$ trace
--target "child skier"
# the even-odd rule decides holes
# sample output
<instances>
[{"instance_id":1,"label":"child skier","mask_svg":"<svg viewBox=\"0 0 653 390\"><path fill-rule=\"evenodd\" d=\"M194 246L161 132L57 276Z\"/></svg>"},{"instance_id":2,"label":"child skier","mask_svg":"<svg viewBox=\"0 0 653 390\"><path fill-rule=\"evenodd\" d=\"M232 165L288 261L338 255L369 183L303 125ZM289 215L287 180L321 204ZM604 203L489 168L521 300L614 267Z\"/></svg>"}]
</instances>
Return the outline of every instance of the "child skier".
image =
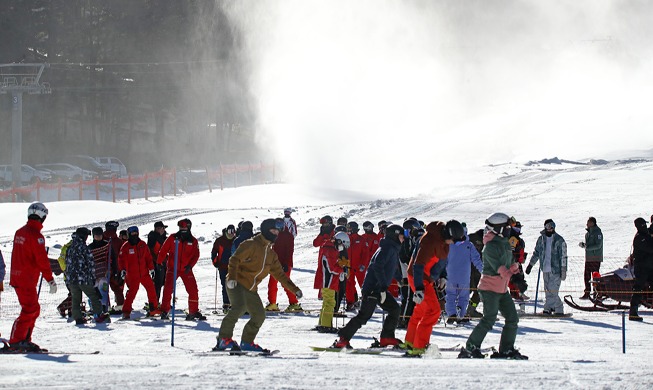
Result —
<instances>
[{"instance_id":1,"label":"child skier","mask_svg":"<svg viewBox=\"0 0 653 390\"><path fill-rule=\"evenodd\" d=\"M470 284L471 268L472 264L480 273L483 269L482 258L474 246L466 235L464 239L465 240L450 244L446 270L448 279L445 290L446 296L445 310L448 317L447 324L452 324L455 322L469 322L469 318L466 315L470 294Z\"/></svg>"},{"instance_id":2,"label":"child skier","mask_svg":"<svg viewBox=\"0 0 653 390\"><path fill-rule=\"evenodd\" d=\"M337 329L332 326L332 322L336 305L336 294L339 289L339 282L346 279L346 274L343 268L348 264L347 251L350 245L350 240L348 235L344 232L339 232L331 239L324 242L321 248L321 263L323 287L321 290L321 294L323 301L322 309L320 313L319 323L316 329L322 333L336 333Z\"/></svg>"}]
</instances>

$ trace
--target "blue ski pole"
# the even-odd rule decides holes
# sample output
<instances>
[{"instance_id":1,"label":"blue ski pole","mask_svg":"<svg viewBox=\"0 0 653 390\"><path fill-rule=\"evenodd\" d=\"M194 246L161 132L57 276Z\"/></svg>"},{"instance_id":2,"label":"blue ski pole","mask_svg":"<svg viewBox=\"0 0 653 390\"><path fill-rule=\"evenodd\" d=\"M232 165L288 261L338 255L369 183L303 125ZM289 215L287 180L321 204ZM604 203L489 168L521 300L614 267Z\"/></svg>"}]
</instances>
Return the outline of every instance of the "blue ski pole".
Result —
<instances>
[{"instance_id":1,"label":"blue ski pole","mask_svg":"<svg viewBox=\"0 0 653 390\"><path fill-rule=\"evenodd\" d=\"M541 271L539 267L538 268L538 275L536 287L535 301L534 304L534 314L536 314L538 298L539 288L540 279Z\"/></svg>"},{"instance_id":2,"label":"blue ski pole","mask_svg":"<svg viewBox=\"0 0 653 390\"><path fill-rule=\"evenodd\" d=\"M173 271L173 288L172 317L171 346L175 347L174 346L174 337L175 315L176 291L177 268L178 266L178 252L179 240L175 240L174 264Z\"/></svg>"}]
</instances>

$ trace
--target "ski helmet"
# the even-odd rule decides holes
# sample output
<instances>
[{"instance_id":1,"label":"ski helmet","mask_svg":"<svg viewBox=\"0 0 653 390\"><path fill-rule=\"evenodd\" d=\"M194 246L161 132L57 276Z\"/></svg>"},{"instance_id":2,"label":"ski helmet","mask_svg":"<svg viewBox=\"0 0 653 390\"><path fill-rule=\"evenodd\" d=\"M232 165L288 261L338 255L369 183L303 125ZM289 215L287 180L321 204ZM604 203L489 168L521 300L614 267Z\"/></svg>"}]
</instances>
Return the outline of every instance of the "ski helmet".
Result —
<instances>
[{"instance_id":1,"label":"ski helmet","mask_svg":"<svg viewBox=\"0 0 653 390\"><path fill-rule=\"evenodd\" d=\"M103 236L103 229L100 227L94 227L91 232L93 236Z\"/></svg>"},{"instance_id":2,"label":"ski helmet","mask_svg":"<svg viewBox=\"0 0 653 390\"><path fill-rule=\"evenodd\" d=\"M117 231L118 225L119 227L119 222L115 221L109 221L105 223L105 230L108 231Z\"/></svg>"},{"instance_id":3,"label":"ski helmet","mask_svg":"<svg viewBox=\"0 0 653 390\"><path fill-rule=\"evenodd\" d=\"M329 224L327 225L333 224L333 220L331 216L327 215L320 219L320 224L322 225Z\"/></svg>"},{"instance_id":4,"label":"ski helmet","mask_svg":"<svg viewBox=\"0 0 653 390\"><path fill-rule=\"evenodd\" d=\"M342 225L337 225L334 230L336 233L341 232L345 232L345 234L347 230L346 226Z\"/></svg>"},{"instance_id":5,"label":"ski helmet","mask_svg":"<svg viewBox=\"0 0 653 390\"><path fill-rule=\"evenodd\" d=\"M508 237L510 232L510 217L503 213L498 212L491 215L485 220L486 228L487 229L502 237Z\"/></svg>"},{"instance_id":6,"label":"ski helmet","mask_svg":"<svg viewBox=\"0 0 653 390\"><path fill-rule=\"evenodd\" d=\"M341 244L346 248L350 248L350 239L347 233L345 232L337 232L334 236L335 243L336 247Z\"/></svg>"},{"instance_id":7,"label":"ski helmet","mask_svg":"<svg viewBox=\"0 0 653 390\"><path fill-rule=\"evenodd\" d=\"M79 227L81 228L77 228L75 232L75 235L83 241L87 241L86 240L89 234L91 234L91 232L88 228L84 227Z\"/></svg>"},{"instance_id":8,"label":"ski helmet","mask_svg":"<svg viewBox=\"0 0 653 390\"><path fill-rule=\"evenodd\" d=\"M634 224L637 230L647 229L646 228L646 226L647 224L645 219L641 217L638 217L638 218L634 220Z\"/></svg>"},{"instance_id":9,"label":"ski helmet","mask_svg":"<svg viewBox=\"0 0 653 390\"><path fill-rule=\"evenodd\" d=\"M177 224L179 228L180 231L185 230L190 230L190 227L189 220L185 219L181 219L183 220L179 220Z\"/></svg>"},{"instance_id":10,"label":"ski helmet","mask_svg":"<svg viewBox=\"0 0 653 390\"><path fill-rule=\"evenodd\" d=\"M286 216L290 216L290 215L294 210L291 208L289 207L284 209L284 215Z\"/></svg>"},{"instance_id":11,"label":"ski helmet","mask_svg":"<svg viewBox=\"0 0 653 390\"><path fill-rule=\"evenodd\" d=\"M277 239L277 234L272 233L271 230L274 229L279 230L283 229L283 222L280 223L274 219L266 219L261 223L260 227L261 233L268 241L273 242Z\"/></svg>"},{"instance_id":12,"label":"ski helmet","mask_svg":"<svg viewBox=\"0 0 653 390\"><path fill-rule=\"evenodd\" d=\"M402 226L393 224L385 228L385 238L395 242L400 243L399 236L403 236L404 230Z\"/></svg>"},{"instance_id":13,"label":"ski helmet","mask_svg":"<svg viewBox=\"0 0 653 390\"><path fill-rule=\"evenodd\" d=\"M369 221L365 221L363 224L363 228L365 232L373 232L374 227L373 223Z\"/></svg>"},{"instance_id":14,"label":"ski helmet","mask_svg":"<svg viewBox=\"0 0 653 390\"><path fill-rule=\"evenodd\" d=\"M243 221L240 227L242 231L253 231L253 223L250 221Z\"/></svg>"},{"instance_id":15,"label":"ski helmet","mask_svg":"<svg viewBox=\"0 0 653 390\"><path fill-rule=\"evenodd\" d=\"M48 210L45 206L45 205L39 202L35 202L37 203L32 203L28 208L28 218L29 218L33 215L37 216L37 217L43 221L44 221L48 214Z\"/></svg>"},{"instance_id":16,"label":"ski helmet","mask_svg":"<svg viewBox=\"0 0 653 390\"><path fill-rule=\"evenodd\" d=\"M450 239L454 241L454 242L458 242L465 241L465 230L463 226L456 220L449 220L445 225L445 233L444 235L446 239Z\"/></svg>"},{"instance_id":17,"label":"ski helmet","mask_svg":"<svg viewBox=\"0 0 653 390\"><path fill-rule=\"evenodd\" d=\"M358 233L359 229L359 226L357 222L351 221L352 222L348 222L347 227L348 231L351 233Z\"/></svg>"},{"instance_id":18,"label":"ski helmet","mask_svg":"<svg viewBox=\"0 0 653 390\"><path fill-rule=\"evenodd\" d=\"M345 226L346 225L348 221L346 217L339 217L337 221L337 225L341 226Z\"/></svg>"}]
</instances>

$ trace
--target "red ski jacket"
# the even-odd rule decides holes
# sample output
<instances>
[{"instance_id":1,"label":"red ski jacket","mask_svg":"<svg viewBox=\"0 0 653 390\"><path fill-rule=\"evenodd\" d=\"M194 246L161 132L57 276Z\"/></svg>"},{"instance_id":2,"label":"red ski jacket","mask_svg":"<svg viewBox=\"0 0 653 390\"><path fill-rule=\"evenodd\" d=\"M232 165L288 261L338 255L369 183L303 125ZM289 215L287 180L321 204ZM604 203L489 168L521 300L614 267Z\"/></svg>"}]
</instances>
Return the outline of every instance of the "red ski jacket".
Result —
<instances>
[{"instance_id":1,"label":"red ski jacket","mask_svg":"<svg viewBox=\"0 0 653 390\"><path fill-rule=\"evenodd\" d=\"M293 267L294 241L294 236L288 230L280 231L274 243L273 248L277 255L282 266Z\"/></svg>"},{"instance_id":2,"label":"red ski jacket","mask_svg":"<svg viewBox=\"0 0 653 390\"><path fill-rule=\"evenodd\" d=\"M368 265L371 257L369 251L367 240L362 236L357 233L352 233L349 235L350 241L350 246L348 250L348 255L351 262L351 266L352 270L359 272L364 272ZM361 271L361 265L363 268Z\"/></svg>"},{"instance_id":3,"label":"red ski jacket","mask_svg":"<svg viewBox=\"0 0 653 390\"><path fill-rule=\"evenodd\" d=\"M198 242L195 237L191 237L190 241L179 240L177 273L180 274L187 266L194 267L198 260L200 255ZM157 257L157 263L161 264L168 258L167 266L168 270L174 270L175 248L175 243L177 233L170 235L166 240L161 248Z\"/></svg>"},{"instance_id":4,"label":"red ski jacket","mask_svg":"<svg viewBox=\"0 0 653 390\"><path fill-rule=\"evenodd\" d=\"M149 271L154 270L154 266L150 250L146 243L142 240L140 240L136 245L132 245L127 241L123 244L120 250L118 260L118 267L120 271L126 270L126 280L130 285L132 281L138 283L143 277L149 277Z\"/></svg>"},{"instance_id":5,"label":"red ski jacket","mask_svg":"<svg viewBox=\"0 0 653 390\"><path fill-rule=\"evenodd\" d=\"M49 282L53 279L50 262L47 256L44 237L40 232L43 226L41 222L37 220L28 220L26 225L17 230L14 237L11 264L10 285L14 287L36 287L39 279L39 275L42 274L44 279Z\"/></svg>"}]
</instances>

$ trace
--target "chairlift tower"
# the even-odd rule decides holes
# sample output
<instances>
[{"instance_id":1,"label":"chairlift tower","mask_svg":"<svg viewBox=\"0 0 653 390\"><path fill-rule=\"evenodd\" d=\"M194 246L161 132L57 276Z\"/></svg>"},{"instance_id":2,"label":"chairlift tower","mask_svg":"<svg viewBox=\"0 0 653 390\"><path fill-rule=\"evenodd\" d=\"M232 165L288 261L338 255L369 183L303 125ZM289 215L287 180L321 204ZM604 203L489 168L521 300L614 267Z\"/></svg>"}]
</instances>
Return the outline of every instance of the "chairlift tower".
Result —
<instances>
[{"instance_id":1,"label":"chairlift tower","mask_svg":"<svg viewBox=\"0 0 653 390\"><path fill-rule=\"evenodd\" d=\"M23 93L34 94L51 94L51 89L49 83L39 81L44 70L50 64L42 63L13 63L11 64L0 64L0 94L11 94L12 98L12 146L11 153L12 179L13 185L20 185L22 176L21 172L22 168L22 125L23 111L22 107Z\"/></svg>"}]
</instances>

